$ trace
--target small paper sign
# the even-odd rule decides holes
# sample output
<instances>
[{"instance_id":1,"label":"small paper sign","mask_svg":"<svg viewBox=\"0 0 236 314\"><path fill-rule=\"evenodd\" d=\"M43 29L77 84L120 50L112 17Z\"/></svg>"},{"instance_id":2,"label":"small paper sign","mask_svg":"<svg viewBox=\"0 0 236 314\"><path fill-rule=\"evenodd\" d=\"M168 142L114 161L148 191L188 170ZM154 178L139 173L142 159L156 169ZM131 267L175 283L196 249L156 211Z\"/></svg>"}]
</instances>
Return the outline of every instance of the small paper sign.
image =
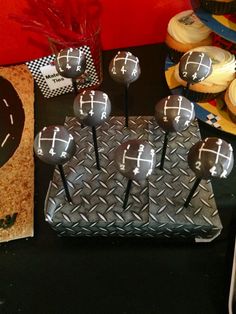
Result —
<instances>
[{"instance_id":1,"label":"small paper sign","mask_svg":"<svg viewBox=\"0 0 236 314\"><path fill-rule=\"evenodd\" d=\"M71 79L65 78L59 75L54 64L55 55L51 55L42 58L31 61L26 63L35 80L43 94L47 98L48 98L63 94L73 91L73 88ZM87 74L86 79L82 84L81 81L78 85L78 89L82 89L96 85L100 82L95 68L90 49L88 46L83 46L79 48L86 56L86 68L85 73Z\"/></svg>"}]
</instances>

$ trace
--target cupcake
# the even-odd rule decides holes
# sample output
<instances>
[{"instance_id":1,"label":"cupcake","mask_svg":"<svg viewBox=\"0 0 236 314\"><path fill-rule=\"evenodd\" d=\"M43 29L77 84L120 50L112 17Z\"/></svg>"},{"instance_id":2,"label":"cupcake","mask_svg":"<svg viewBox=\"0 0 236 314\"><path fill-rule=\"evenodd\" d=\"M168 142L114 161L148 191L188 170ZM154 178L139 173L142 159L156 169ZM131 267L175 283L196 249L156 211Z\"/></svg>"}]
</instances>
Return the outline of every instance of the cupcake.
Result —
<instances>
[{"instance_id":1,"label":"cupcake","mask_svg":"<svg viewBox=\"0 0 236 314\"><path fill-rule=\"evenodd\" d=\"M212 46L206 46L202 47L198 47L189 51L197 51L206 53L210 57L212 61L212 72L207 78L200 82L195 84L191 84L187 93L186 97L193 101L202 102L214 99L219 95L226 90L230 83L234 80L235 76L235 56L229 52L221 48L216 47ZM181 79L179 73L179 63L175 67L174 75L179 84L185 87L187 84L187 82Z\"/></svg>"},{"instance_id":2,"label":"cupcake","mask_svg":"<svg viewBox=\"0 0 236 314\"><path fill-rule=\"evenodd\" d=\"M196 16L192 10L188 10L179 13L173 17L171 19L168 24L167 32L165 42L169 49L169 56L173 62L177 63L183 54L188 51L196 47L203 46L207 46L212 44L212 38L211 33L212 31L200 21L200 19Z\"/></svg>"},{"instance_id":3,"label":"cupcake","mask_svg":"<svg viewBox=\"0 0 236 314\"><path fill-rule=\"evenodd\" d=\"M234 43L216 34L213 34L213 41L212 45L215 46L222 48L230 52L236 56L236 43ZM235 25L236 23L236 18L235 20Z\"/></svg>"},{"instance_id":4,"label":"cupcake","mask_svg":"<svg viewBox=\"0 0 236 314\"><path fill-rule=\"evenodd\" d=\"M206 10L213 14L221 15L236 12L236 0L201 0L201 7Z\"/></svg>"},{"instance_id":5,"label":"cupcake","mask_svg":"<svg viewBox=\"0 0 236 314\"><path fill-rule=\"evenodd\" d=\"M231 119L235 124L236 122L236 79L234 79L229 86L225 94L225 97L224 97L228 112Z\"/></svg>"}]
</instances>

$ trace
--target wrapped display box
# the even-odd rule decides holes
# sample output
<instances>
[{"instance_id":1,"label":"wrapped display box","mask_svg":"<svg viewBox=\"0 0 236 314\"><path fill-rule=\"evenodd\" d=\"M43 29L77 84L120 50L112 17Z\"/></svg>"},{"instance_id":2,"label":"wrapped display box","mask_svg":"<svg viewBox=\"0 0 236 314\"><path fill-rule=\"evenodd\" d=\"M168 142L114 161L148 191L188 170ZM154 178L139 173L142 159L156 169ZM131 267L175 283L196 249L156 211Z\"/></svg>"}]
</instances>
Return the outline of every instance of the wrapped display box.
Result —
<instances>
[{"instance_id":1,"label":"wrapped display box","mask_svg":"<svg viewBox=\"0 0 236 314\"><path fill-rule=\"evenodd\" d=\"M50 185L45 203L45 214L47 222L62 236L139 236L169 238L193 238L197 241L211 241L220 234L222 227L216 206L210 182L203 180L194 195L189 206L185 208L184 203L195 180L195 174L188 168L187 154L190 147L200 139L198 125L195 121L189 128L181 133L174 133L170 136L167 150L165 163L163 172L159 168L159 163L164 137L164 133L156 123L154 117L130 117L129 129L124 128L124 117L112 117L97 129L101 167L101 171L97 171L95 160L92 138L92 132L89 127L82 128L76 118L66 118L65 125L74 137L77 144L77 150L75 156L66 164L64 168L73 204L67 202L59 173L56 169ZM123 209L123 202L127 181L116 169L113 158L114 151L122 141L135 138L142 139L150 143L156 151L157 157L157 163L152 175L144 182L134 182L127 208Z\"/></svg>"}]
</instances>

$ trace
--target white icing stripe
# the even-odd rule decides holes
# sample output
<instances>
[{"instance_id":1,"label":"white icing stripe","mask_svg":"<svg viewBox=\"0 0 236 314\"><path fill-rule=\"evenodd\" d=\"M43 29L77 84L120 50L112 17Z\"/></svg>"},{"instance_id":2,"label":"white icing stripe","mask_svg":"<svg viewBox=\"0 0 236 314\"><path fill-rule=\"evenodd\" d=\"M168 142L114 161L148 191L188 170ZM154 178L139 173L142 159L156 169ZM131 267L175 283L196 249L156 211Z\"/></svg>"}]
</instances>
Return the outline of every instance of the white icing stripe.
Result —
<instances>
[{"instance_id":1,"label":"white icing stripe","mask_svg":"<svg viewBox=\"0 0 236 314\"><path fill-rule=\"evenodd\" d=\"M68 63L69 60L67 59L76 59L80 60L80 57L68 55L64 55L66 56L58 56L57 60L59 60L65 58L66 58ZM79 61L78 62L79 64Z\"/></svg>"},{"instance_id":2,"label":"white icing stripe","mask_svg":"<svg viewBox=\"0 0 236 314\"><path fill-rule=\"evenodd\" d=\"M10 134L8 133L2 143L1 146L2 148L4 146L7 140L10 136Z\"/></svg>"},{"instance_id":3,"label":"white icing stripe","mask_svg":"<svg viewBox=\"0 0 236 314\"><path fill-rule=\"evenodd\" d=\"M52 138L40 138L40 137L39 135L39 139L40 143L42 141L51 141L54 139ZM56 138L55 137L55 141L59 141L65 143L67 143L67 141L62 139ZM39 146L40 148L40 145Z\"/></svg>"},{"instance_id":4,"label":"white icing stripe","mask_svg":"<svg viewBox=\"0 0 236 314\"><path fill-rule=\"evenodd\" d=\"M12 125L14 124L13 117L12 113L11 115L10 113L10 121Z\"/></svg>"},{"instance_id":5,"label":"white icing stripe","mask_svg":"<svg viewBox=\"0 0 236 314\"><path fill-rule=\"evenodd\" d=\"M3 101L7 108L8 107L9 107L8 103L7 103L6 99L3 99Z\"/></svg>"},{"instance_id":6,"label":"white icing stripe","mask_svg":"<svg viewBox=\"0 0 236 314\"><path fill-rule=\"evenodd\" d=\"M189 109L181 107L182 108L172 106L170 107L166 107L165 105L164 110L167 109L165 110L172 109L179 109L190 112L191 113L193 112ZM164 111L165 116L166 115L166 111Z\"/></svg>"},{"instance_id":7,"label":"white icing stripe","mask_svg":"<svg viewBox=\"0 0 236 314\"><path fill-rule=\"evenodd\" d=\"M125 57L120 57L118 58L117 58L113 61L123 60L127 60L132 62L136 64L137 64L138 60L134 60L129 58L126 59Z\"/></svg>"},{"instance_id":8,"label":"white icing stripe","mask_svg":"<svg viewBox=\"0 0 236 314\"><path fill-rule=\"evenodd\" d=\"M208 149L201 149L201 151L210 152L214 154L216 154L227 159L228 160L232 159L230 158L232 157L225 156L225 155L215 151Z\"/></svg>"},{"instance_id":9,"label":"white icing stripe","mask_svg":"<svg viewBox=\"0 0 236 314\"><path fill-rule=\"evenodd\" d=\"M41 140L42 132L39 133L38 142L38 146L40 150L41 148ZM44 127L43 131L45 129Z\"/></svg>"},{"instance_id":10,"label":"white icing stripe","mask_svg":"<svg viewBox=\"0 0 236 314\"><path fill-rule=\"evenodd\" d=\"M67 145L65 149L66 152L68 148L70 143L73 139L73 137L70 133L69 135L69 139L67 143Z\"/></svg>"},{"instance_id":11,"label":"white icing stripe","mask_svg":"<svg viewBox=\"0 0 236 314\"><path fill-rule=\"evenodd\" d=\"M218 148L218 152L217 150L216 157L215 164L217 164L219 160L221 148L222 146L222 141L223 140L219 139Z\"/></svg>"},{"instance_id":12,"label":"white icing stripe","mask_svg":"<svg viewBox=\"0 0 236 314\"><path fill-rule=\"evenodd\" d=\"M130 157L126 156L125 159L134 160L138 161L137 160L137 158L135 157ZM139 158L139 161L150 162L151 164L152 160L143 159Z\"/></svg>"},{"instance_id":13,"label":"white icing stripe","mask_svg":"<svg viewBox=\"0 0 236 314\"><path fill-rule=\"evenodd\" d=\"M199 64L199 62L191 61L187 61L186 63L185 70L187 67L187 65L192 64L194 64L199 65L197 70L199 70L200 66L207 68L209 70L210 70L210 66L209 66L201 63L201 60Z\"/></svg>"}]
</instances>

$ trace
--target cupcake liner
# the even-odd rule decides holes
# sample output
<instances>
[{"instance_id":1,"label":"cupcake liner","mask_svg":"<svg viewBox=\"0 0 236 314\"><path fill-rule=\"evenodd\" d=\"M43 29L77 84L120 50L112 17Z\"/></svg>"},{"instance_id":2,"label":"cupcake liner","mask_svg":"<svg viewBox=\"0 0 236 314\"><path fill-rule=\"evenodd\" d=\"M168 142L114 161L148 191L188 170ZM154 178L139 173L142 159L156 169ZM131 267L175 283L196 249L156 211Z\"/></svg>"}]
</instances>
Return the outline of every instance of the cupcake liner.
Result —
<instances>
[{"instance_id":1,"label":"cupcake liner","mask_svg":"<svg viewBox=\"0 0 236 314\"><path fill-rule=\"evenodd\" d=\"M228 110L227 111L229 116L232 121L232 122L236 123L236 117L227 107Z\"/></svg>"},{"instance_id":2,"label":"cupcake liner","mask_svg":"<svg viewBox=\"0 0 236 314\"><path fill-rule=\"evenodd\" d=\"M236 3L235 1L229 2L223 2L208 0L201 0L201 7L211 13L218 15L227 14L231 13L236 12Z\"/></svg>"},{"instance_id":3,"label":"cupcake liner","mask_svg":"<svg viewBox=\"0 0 236 314\"><path fill-rule=\"evenodd\" d=\"M219 92L221 93L203 93L190 90L184 90L184 96L190 100L190 101L199 102L206 102L214 99L220 95L221 94L223 93Z\"/></svg>"},{"instance_id":4,"label":"cupcake liner","mask_svg":"<svg viewBox=\"0 0 236 314\"><path fill-rule=\"evenodd\" d=\"M169 47L170 46L166 46L168 47L168 54L171 61L176 64L180 61L181 58L184 54L184 52L181 52Z\"/></svg>"}]
</instances>

